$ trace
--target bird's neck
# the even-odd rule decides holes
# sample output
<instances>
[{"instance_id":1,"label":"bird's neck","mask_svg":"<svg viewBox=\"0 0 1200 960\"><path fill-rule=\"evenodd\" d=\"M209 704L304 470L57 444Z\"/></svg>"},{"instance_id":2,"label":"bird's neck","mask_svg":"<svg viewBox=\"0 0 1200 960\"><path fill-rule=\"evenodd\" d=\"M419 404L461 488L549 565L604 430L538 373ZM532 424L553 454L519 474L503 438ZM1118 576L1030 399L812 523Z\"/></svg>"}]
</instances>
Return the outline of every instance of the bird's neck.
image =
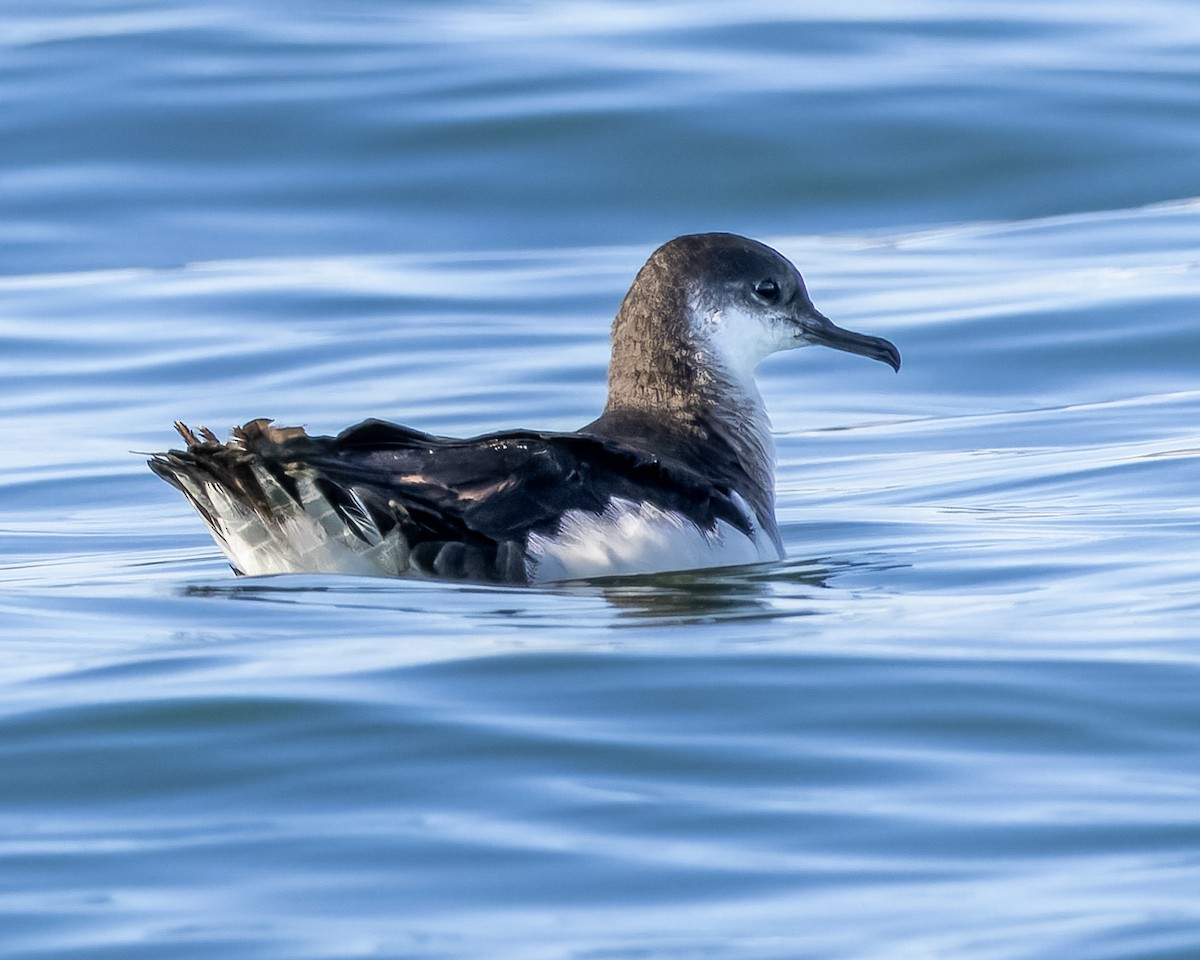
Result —
<instances>
[{"instance_id":1,"label":"bird's neck","mask_svg":"<svg viewBox=\"0 0 1200 960\"><path fill-rule=\"evenodd\" d=\"M776 535L774 512L774 449L769 420L751 368L726 362L712 343L697 334L703 326L696 318L705 308L678 283L656 282L653 263L648 263L622 304L613 326L613 349L609 372L609 395L603 415L585 430L618 442L632 442L653 455L659 449L682 451L688 468L734 488L750 503L765 528Z\"/></svg>"},{"instance_id":2,"label":"bird's neck","mask_svg":"<svg viewBox=\"0 0 1200 960\"><path fill-rule=\"evenodd\" d=\"M667 450L690 469L731 487L744 497L758 515L761 525L775 537L774 498L775 448L762 396L752 379L747 382L725 377L723 370L705 365L702 371L688 371L691 379L670 381L644 376L624 376L620 369L610 379L610 394L603 415L585 430L619 442L634 444L657 457Z\"/></svg>"}]
</instances>

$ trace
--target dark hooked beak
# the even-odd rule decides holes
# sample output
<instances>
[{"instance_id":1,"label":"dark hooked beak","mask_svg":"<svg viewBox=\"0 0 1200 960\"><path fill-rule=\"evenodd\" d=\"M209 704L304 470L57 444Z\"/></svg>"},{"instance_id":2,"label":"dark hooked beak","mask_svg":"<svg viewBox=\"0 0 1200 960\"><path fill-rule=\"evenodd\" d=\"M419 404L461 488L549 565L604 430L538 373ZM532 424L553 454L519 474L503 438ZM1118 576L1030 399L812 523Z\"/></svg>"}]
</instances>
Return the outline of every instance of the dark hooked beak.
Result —
<instances>
[{"instance_id":1,"label":"dark hooked beak","mask_svg":"<svg viewBox=\"0 0 1200 960\"><path fill-rule=\"evenodd\" d=\"M900 369L901 359L897 346L885 339L858 333L841 328L814 309L810 309L796 318L803 337L808 342L864 356L887 363L896 371Z\"/></svg>"}]
</instances>

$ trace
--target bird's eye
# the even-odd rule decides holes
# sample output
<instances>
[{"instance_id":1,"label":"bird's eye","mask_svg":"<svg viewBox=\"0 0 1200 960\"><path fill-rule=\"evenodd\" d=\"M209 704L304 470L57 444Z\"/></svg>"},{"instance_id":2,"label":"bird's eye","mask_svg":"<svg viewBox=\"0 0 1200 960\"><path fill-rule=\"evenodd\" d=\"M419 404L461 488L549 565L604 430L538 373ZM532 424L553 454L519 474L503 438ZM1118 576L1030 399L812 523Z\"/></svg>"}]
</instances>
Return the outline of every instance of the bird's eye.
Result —
<instances>
[{"instance_id":1,"label":"bird's eye","mask_svg":"<svg viewBox=\"0 0 1200 960\"><path fill-rule=\"evenodd\" d=\"M759 282L755 287L755 293L763 300L769 303L774 303L779 299L781 291L778 283L774 279L768 278Z\"/></svg>"}]
</instances>

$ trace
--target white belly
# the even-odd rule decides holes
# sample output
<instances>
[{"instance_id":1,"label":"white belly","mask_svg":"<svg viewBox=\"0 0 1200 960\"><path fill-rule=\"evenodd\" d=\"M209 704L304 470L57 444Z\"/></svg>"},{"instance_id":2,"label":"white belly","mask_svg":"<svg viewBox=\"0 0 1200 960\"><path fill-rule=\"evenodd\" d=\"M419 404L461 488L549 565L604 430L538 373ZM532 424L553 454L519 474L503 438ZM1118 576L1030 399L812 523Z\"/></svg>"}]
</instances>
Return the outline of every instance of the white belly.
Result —
<instances>
[{"instance_id":1,"label":"white belly","mask_svg":"<svg viewBox=\"0 0 1200 960\"><path fill-rule=\"evenodd\" d=\"M687 518L649 504L613 499L602 514L570 510L554 535L531 534L527 544L527 566L530 582L548 582L748 564L782 559L781 551L772 538L760 527L748 505L738 497L738 503L750 524L751 536L721 520L712 531L702 530Z\"/></svg>"}]
</instances>

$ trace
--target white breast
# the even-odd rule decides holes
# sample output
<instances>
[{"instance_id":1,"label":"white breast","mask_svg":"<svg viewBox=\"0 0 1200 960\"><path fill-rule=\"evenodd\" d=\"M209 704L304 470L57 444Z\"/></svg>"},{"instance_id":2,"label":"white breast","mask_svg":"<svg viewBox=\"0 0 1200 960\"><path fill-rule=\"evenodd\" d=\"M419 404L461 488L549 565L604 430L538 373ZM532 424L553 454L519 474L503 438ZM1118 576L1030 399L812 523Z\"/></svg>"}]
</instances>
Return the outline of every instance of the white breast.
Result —
<instances>
[{"instance_id":1,"label":"white breast","mask_svg":"<svg viewBox=\"0 0 1200 960\"><path fill-rule=\"evenodd\" d=\"M530 582L547 582L747 564L782 559L779 548L761 528L745 500L735 498L750 525L752 536L721 520L712 531L704 531L682 515L660 509L654 505L613 498L602 514L575 510L565 514L558 530L552 535L530 534L527 545L527 566Z\"/></svg>"}]
</instances>

